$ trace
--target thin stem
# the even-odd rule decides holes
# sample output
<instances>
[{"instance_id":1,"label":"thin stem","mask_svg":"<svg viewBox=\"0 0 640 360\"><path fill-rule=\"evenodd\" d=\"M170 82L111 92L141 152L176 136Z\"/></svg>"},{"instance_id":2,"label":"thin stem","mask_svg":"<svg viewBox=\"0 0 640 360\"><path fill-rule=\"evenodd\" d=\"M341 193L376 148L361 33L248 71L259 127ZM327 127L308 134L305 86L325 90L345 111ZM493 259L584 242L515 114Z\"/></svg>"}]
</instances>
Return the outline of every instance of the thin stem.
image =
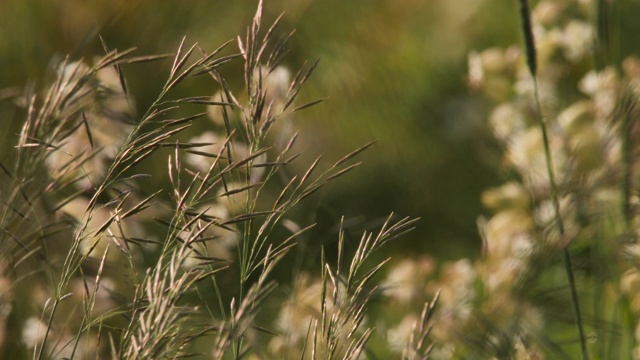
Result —
<instances>
[{"instance_id":1,"label":"thin stem","mask_svg":"<svg viewBox=\"0 0 640 360\"><path fill-rule=\"evenodd\" d=\"M561 216L557 184L555 174L546 124L546 119L542 114L542 110L539 95L538 86L535 74L532 74L534 85L534 93L540 129L543 137L544 148L547 170L551 189L551 193L554 209L554 219L559 232L560 239L564 239L565 233L564 221ZM568 280L571 294L572 306L576 320L577 329L579 333L582 359L587 360L589 359L586 343L586 336L585 336L577 289L570 251L569 250L569 244L563 250L564 265Z\"/></svg>"},{"instance_id":2,"label":"thin stem","mask_svg":"<svg viewBox=\"0 0 640 360\"><path fill-rule=\"evenodd\" d=\"M622 146L623 169L622 188L622 207L625 223L625 232L630 235L632 230L633 215L631 209L632 185L633 147L631 135L631 117L627 109L623 109L623 119L621 128Z\"/></svg>"},{"instance_id":3,"label":"thin stem","mask_svg":"<svg viewBox=\"0 0 640 360\"><path fill-rule=\"evenodd\" d=\"M564 224L560 213L560 209L558 192L548 134L546 126L546 119L543 114L540 100L537 80L536 76L537 72L537 54L531 20L531 15L528 0L519 0L520 8L521 22L525 45L527 65L533 81L535 102L538 113L539 126L543 137L544 148L546 164L550 185L554 211L555 222L559 232L560 239L564 238L565 234ZM568 245L563 249L565 270L567 275L571 294L572 304L576 320L576 325L579 333L582 356L582 360L589 360L586 344L586 338L584 332L582 319L572 263Z\"/></svg>"},{"instance_id":4,"label":"thin stem","mask_svg":"<svg viewBox=\"0 0 640 360\"><path fill-rule=\"evenodd\" d=\"M53 325L53 320L59 303L59 299L56 298L53 305L51 313L49 318L47 327L45 335L42 342L38 357L38 360L41 360L43 355L44 355L44 351L51 329Z\"/></svg>"}]
</instances>

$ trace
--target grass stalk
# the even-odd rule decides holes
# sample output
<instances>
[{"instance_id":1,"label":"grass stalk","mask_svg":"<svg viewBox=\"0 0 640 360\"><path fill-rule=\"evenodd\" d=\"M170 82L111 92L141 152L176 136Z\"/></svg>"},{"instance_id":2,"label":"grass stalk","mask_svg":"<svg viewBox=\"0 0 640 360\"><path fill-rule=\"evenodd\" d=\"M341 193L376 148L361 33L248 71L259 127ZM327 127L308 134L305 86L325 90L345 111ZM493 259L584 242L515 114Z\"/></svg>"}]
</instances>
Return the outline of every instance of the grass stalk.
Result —
<instances>
[{"instance_id":1,"label":"grass stalk","mask_svg":"<svg viewBox=\"0 0 640 360\"><path fill-rule=\"evenodd\" d=\"M535 104L538 114L538 121L543 140L546 166L549 179L551 194L554 210L554 214L555 224L559 232L559 237L562 239L565 235L565 226L560 211L559 199L557 183L554 170L553 159L550 148L550 143L547 128L547 119L544 117L541 104L537 79L537 63L535 39L531 22L531 15L529 5L527 0L520 0L520 10L522 29L525 41L525 45L527 64L529 70L534 84L534 90ZM566 275L568 279L571 296L572 307L576 321L576 326L579 334L582 359L588 360L589 358L583 324L573 266L568 243L563 250L563 257Z\"/></svg>"}]
</instances>

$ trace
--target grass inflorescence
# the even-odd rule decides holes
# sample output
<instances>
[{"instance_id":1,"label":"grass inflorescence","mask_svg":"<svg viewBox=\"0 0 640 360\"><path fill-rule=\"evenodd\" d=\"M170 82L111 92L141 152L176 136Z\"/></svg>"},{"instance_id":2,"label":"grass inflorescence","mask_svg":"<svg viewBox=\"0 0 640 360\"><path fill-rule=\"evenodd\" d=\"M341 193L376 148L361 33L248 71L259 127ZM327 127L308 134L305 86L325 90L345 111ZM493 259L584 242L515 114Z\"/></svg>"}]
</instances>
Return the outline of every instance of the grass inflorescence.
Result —
<instances>
[{"instance_id":1,"label":"grass inflorescence","mask_svg":"<svg viewBox=\"0 0 640 360\"><path fill-rule=\"evenodd\" d=\"M484 247L477 259L440 260L426 253L397 258L384 252L390 242L408 235L420 220L392 214L356 235L347 218L336 218L335 242L320 240L306 206L361 166L360 155L376 144L373 140L331 162L321 154L304 163L295 120L325 99L302 100L305 88L320 62L302 63L298 72L284 65L293 31L282 30L283 14L265 27L262 0L245 33L216 47L181 40L174 54L138 56L135 49L117 50L100 37L104 55L93 60L65 58L54 66L53 80L39 90L31 87L16 101L25 117L10 155L0 162L0 356L9 358L144 359L210 358L219 359L426 359L477 358L553 359L558 358L639 358L640 250L636 233L638 221L637 103L640 99L640 58L621 56L618 20L626 2L519 0L522 43L469 54L469 83L492 107L487 123L504 152L503 164L513 175L502 185L481 194L488 213L477 220ZM166 65L166 78L148 106L139 106L125 76L131 67L153 63ZM212 92L192 95L192 81L206 81ZM16 98L13 88L1 93Z\"/></svg>"}]
</instances>

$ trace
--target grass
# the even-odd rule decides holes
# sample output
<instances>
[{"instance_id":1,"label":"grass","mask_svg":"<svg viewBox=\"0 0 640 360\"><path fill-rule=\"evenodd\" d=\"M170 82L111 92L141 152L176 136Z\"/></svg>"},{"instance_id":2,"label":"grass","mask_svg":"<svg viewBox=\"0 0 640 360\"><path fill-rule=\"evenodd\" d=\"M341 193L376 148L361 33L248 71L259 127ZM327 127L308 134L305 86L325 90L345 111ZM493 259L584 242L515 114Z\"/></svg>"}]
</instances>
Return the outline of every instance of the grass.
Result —
<instances>
[{"instance_id":1,"label":"grass","mask_svg":"<svg viewBox=\"0 0 640 360\"><path fill-rule=\"evenodd\" d=\"M183 38L174 54L138 56L133 49L118 51L101 39L105 55L93 61L65 59L56 66L55 81L24 96L24 121L12 153L1 164L0 245L0 325L0 352L4 358L66 358L171 359L188 357L226 359L328 359L569 358L637 358L640 275L636 234L636 104L640 79L640 60L607 54L615 16L625 8L598 1L591 8L583 3L539 1L532 5L522 0L520 6L524 46L471 53L469 85L495 102L488 123L504 148L505 164L516 175L501 187L485 191L483 201L492 214L477 221L485 244L481 258L440 261L424 253L398 260L386 255L387 245L413 230L419 220L390 214L381 225L354 238L343 217L339 221L335 247L314 241L314 223L301 222L300 207L323 188L335 185L361 165L357 157L375 144L370 141L334 162L324 163L322 155L302 166L297 135L287 121L323 99L300 103L300 95L319 62L305 63L293 74L282 65L292 33L280 29L281 16L265 27L262 2L245 34L210 51ZM125 75L131 64L169 63L167 77L155 100L139 114ZM216 94L184 95L199 78L210 83ZM303 252L291 251L302 245L320 253L319 264L308 265ZM237 86L226 79L230 69L242 70L242 84Z\"/></svg>"},{"instance_id":2,"label":"grass","mask_svg":"<svg viewBox=\"0 0 640 360\"><path fill-rule=\"evenodd\" d=\"M559 198L557 185L546 122L540 102L538 83L536 79L537 65L537 54L534 34L531 22L531 15L528 0L520 0L520 10L522 21L522 31L524 35L526 47L526 55L527 65L533 79L534 85L534 93L536 108L539 115L539 124L541 133L543 138L545 159L554 211L554 219L560 237L566 237L565 227L560 210ZM571 293L571 297L577 329L579 334L582 358L586 360L589 358L586 346L586 340L575 280L573 264L568 244L563 251L566 272Z\"/></svg>"},{"instance_id":3,"label":"grass","mask_svg":"<svg viewBox=\"0 0 640 360\"><path fill-rule=\"evenodd\" d=\"M92 66L66 60L58 66L58 78L43 97L35 93L29 97L28 112L16 150L15 164L2 165L10 191L3 207L2 223L6 261L29 282L41 288L48 298L33 329L24 328L31 338L6 351L18 353L30 349L34 358L81 357L103 357L152 359L204 355L191 348L204 337L212 346L205 352L215 358L239 358L264 346L265 340L251 341L260 333L279 336L256 323L257 316L276 287L270 273L313 224L296 229L284 237L282 224L301 202L326 185L361 165L351 160L373 143L361 146L321 172L318 157L303 175L291 176L283 170L299 156L292 153L298 135L293 133L280 149L268 144L270 128L295 113L319 102L296 104L297 96L318 63L302 68L285 87L285 91L276 95L271 75L279 69L289 35L277 37L278 18L269 29L262 29L262 3L244 39L236 41L240 52L221 56L230 42L209 53L195 44L188 47L184 38L174 56L168 77L156 100L138 119L131 113L132 103L122 68L130 64L163 60L169 56L132 57L133 50L117 51L102 43L107 54ZM346 287L347 297L331 316L323 310L321 326L317 321L313 333L322 335L308 346L316 358L345 349L334 339L353 309L361 313L354 326L359 328L374 290L369 284L380 265L364 273L366 257L389 240L410 229L413 222L406 219L391 224L391 218L377 237L363 237L359 258L354 258ZM190 103L211 106L221 127L221 144L181 141L179 136L207 114L202 112L176 117ZM173 99L172 91L193 76L207 76L221 89L217 99L201 96ZM152 175L138 172L139 164L165 157L170 188L144 189L139 181ZM244 62L244 96L236 96L223 76L224 65L235 60ZM350 343L346 353L355 358L361 352L371 331L356 335L355 328L345 338ZM121 276L116 289L106 288L104 281L109 276ZM149 220L154 220L162 230L145 233ZM336 287L343 273L327 272ZM195 168L185 165L184 159L208 165ZM59 238L59 249L50 249L52 238ZM81 284L79 295L70 290L78 280ZM237 285L228 289L220 286L235 279ZM336 304L338 294L322 295ZM217 152L199 150L217 144ZM44 262L40 268L35 264L40 256ZM20 276L13 278L21 286ZM217 300L207 299L214 293Z\"/></svg>"}]
</instances>

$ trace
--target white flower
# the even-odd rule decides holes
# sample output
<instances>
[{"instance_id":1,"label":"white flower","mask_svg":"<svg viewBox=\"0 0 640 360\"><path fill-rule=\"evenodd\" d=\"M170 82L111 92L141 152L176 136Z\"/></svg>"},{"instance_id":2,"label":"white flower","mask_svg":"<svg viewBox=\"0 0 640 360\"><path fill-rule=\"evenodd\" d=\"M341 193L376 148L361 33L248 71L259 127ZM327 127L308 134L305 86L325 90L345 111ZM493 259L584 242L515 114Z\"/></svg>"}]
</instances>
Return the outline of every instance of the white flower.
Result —
<instances>
[{"instance_id":1,"label":"white flower","mask_svg":"<svg viewBox=\"0 0 640 360\"><path fill-rule=\"evenodd\" d=\"M65 97L69 97L58 115L74 125L86 120L86 126L80 126L63 138L53 139L53 146L45 162L51 176L56 179L76 179L81 188L89 189L104 175L110 159L115 157L132 128L128 121L132 105L125 95L115 70L110 67L102 69L93 74L85 63L72 63L59 70L58 75L61 80L59 92ZM83 119L78 118L82 113Z\"/></svg>"},{"instance_id":2,"label":"white flower","mask_svg":"<svg viewBox=\"0 0 640 360\"><path fill-rule=\"evenodd\" d=\"M504 141L508 140L513 136L523 131L526 127L525 119L521 111L512 104L510 103L503 103L496 107L491 114L489 118L489 122L494 133L497 138Z\"/></svg>"},{"instance_id":3,"label":"white flower","mask_svg":"<svg viewBox=\"0 0 640 360\"><path fill-rule=\"evenodd\" d=\"M233 224L224 225L227 229L214 225L209 226L202 235L209 238L207 241L199 242L192 245L203 255L210 258L222 260L231 260L233 257L233 250L237 245L239 241L239 236ZM229 211L225 206L215 203L200 208L197 212L204 212L205 215L218 219L222 221L229 218ZM201 262L197 257L200 256L196 251L191 251L185 263L185 267L190 268ZM180 237L186 240L193 234L187 231L182 231ZM200 221L194 225L201 226L205 226L204 222ZM195 231L199 230L196 227Z\"/></svg>"},{"instance_id":4,"label":"white flower","mask_svg":"<svg viewBox=\"0 0 640 360\"><path fill-rule=\"evenodd\" d=\"M496 210L514 208L526 208L530 203L530 197L528 191L521 183L511 181L497 188L487 190L482 193L482 203L488 208Z\"/></svg>"},{"instance_id":5,"label":"white flower","mask_svg":"<svg viewBox=\"0 0 640 360\"><path fill-rule=\"evenodd\" d=\"M547 29L543 26L534 22L533 27L533 31L536 44L536 49L538 74L545 76L549 66L552 62L552 58L561 45L562 33L558 28Z\"/></svg>"},{"instance_id":6,"label":"white flower","mask_svg":"<svg viewBox=\"0 0 640 360\"><path fill-rule=\"evenodd\" d=\"M278 101L283 102L287 94L290 84L291 75L289 71L286 67L282 66L278 66L272 70L271 73L267 74L263 84L267 92L267 103L271 103L273 101Z\"/></svg>"},{"instance_id":7,"label":"white flower","mask_svg":"<svg viewBox=\"0 0 640 360\"><path fill-rule=\"evenodd\" d=\"M563 30L560 39L560 43L564 51L566 57L569 61L574 62L579 61L590 54L593 42L593 30L591 25L585 22L576 20L571 20Z\"/></svg>"},{"instance_id":8,"label":"white flower","mask_svg":"<svg viewBox=\"0 0 640 360\"><path fill-rule=\"evenodd\" d=\"M189 141L189 143L200 144L206 144L193 149L195 151L211 155L211 157L191 153L187 153L185 157L187 163L198 171L204 173L209 170L210 167L214 160L214 156L218 155L224 143L224 139L220 138L215 132L207 131L198 136L192 137Z\"/></svg>"},{"instance_id":9,"label":"white flower","mask_svg":"<svg viewBox=\"0 0 640 360\"><path fill-rule=\"evenodd\" d=\"M510 142L507 151L507 157L521 173L528 184L532 186L534 190L548 187L549 181L543 138L540 130L536 127L531 127L524 132L513 137ZM557 170L561 169L565 169L566 155L563 151L557 139L550 134L549 138L551 151L553 155L553 163L557 181L562 181L564 175Z\"/></svg>"},{"instance_id":10,"label":"white flower","mask_svg":"<svg viewBox=\"0 0 640 360\"><path fill-rule=\"evenodd\" d=\"M439 283L437 284L440 289L439 307L441 305L444 313L454 317L453 324L459 319L463 320L468 318L471 314L473 301L475 296L475 290L473 284L477 275L469 259L462 259L455 262L444 264Z\"/></svg>"},{"instance_id":11,"label":"white flower","mask_svg":"<svg viewBox=\"0 0 640 360\"><path fill-rule=\"evenodd\" d=\"M90 257L101 258L106 250L108 244L116 245L116 248L111 247L107 257L108 260L116 260L120 255L118 248L124 247L121 239L125 237L137 237L141 236L143 232L138 222L132 217L119 221L114 220L101 235L95 233L112 218L112 213L108 208L102 207L96 207L91 214L86 213L88 201L85 197L77 197L63 206L61 211L72 218L75 222L78 230L83 230L82 239L80 245L80 249L83 254L88 254ZM86 221L86 227L83 225Z\"/></svg>"},{"instance_id":12,"label":"white flower","mask_svg":"<svg viewBox=\"0 0 640 360\"><path fill-rule=\"evenodd\" d=\"M545 25L550 25L556 22L558 18L562 13L564 7L564 4L554 0L541 0L535 7L532 13L532 18L539 23Z\"/></svg>"},{"instance_id":13,"label":"white flower","mask_svg":"<svg viewBox=\"0 0 640 360\"><path fill-rule=\"evenodd\" d=\"M543 110L545 113L552 108L558 103L558 94L557 81L561 77L562 67L555 64L544 64L539 60L538 90L538 93ZM523 99L528 99L532 104L535 97L535 84L528 69L524 67L520 67L517 76L517 80L513 86L514 90L519 97Z\"/></svg>"},{"instance_id":14,"label":"white flower","mask_svg":"<svg viewBox=\"0 0 640 360\"><path fill-rule=\"evenodd\" d=\"M388 330L387 333L388 344L392 350L398 353L402 352L407 346L410 340L416 324L419 319L415 314L407 314L401 321L397 326Z\"/></svg>"},{"instance_id":15,"label":"white flower","mask_svg":"<svg viewBox=\"0 0 640 360\"><path fill-rule=\"evenodd\" d=\"M612 68L607 68L600 72L591 71L585 75L579 84L579 89L584 93L591 96L593 99L596 111L601 118L606 119L614 112L617 103L619 88L619 80L616 71Z\"/></svg>"},{"instance_id":16,"label":"white flower","mask_svg":"<svg viewBox=\"0 0 640 360\"><path fill-rule=\"evenodd\" d=\"M82 336L77 343L77 347L74 348L74 338L68 334L61 334L54 331L50 330L47 341L46 352L55 353L57 358L71 358L72 354L75 354L75 358L95 357L96 342L94 338ZM47 331L47 324L35 317L30 317L25 323L23 327L21 340L27 347L31 349L37 346L41 346Z\"/></svg>"},{"instance_id":17,"label":"white flower","mask_svg":"<svg viewBox=\"0 0 640 360\"><path fill-rule=\"evenodd\" d=\"M55 144L57 148L52 148L46 158L45 163L51 176L56 179L72 179L78 175L83 175L77 182L82 189L91 189L105 173L104 158L101 153L95 153L91 146L87 132L81 127L69 135L60 143Z\"/></svg>"},{"instance_id":18,"label":"white flower","mask_svg":"<svg viewBox=\"0 0 640 360\"><path fill-rule=\"evenodd\" d=\"M201 173L206 173L214 162L217 154L226 159L229 153L226 148L221 154L220 151L226 140L214 132L208 131L198 136L192 137L188 143L200 144L204 144L192 149L195 151L203 154L189 153L185 156L186 163ZM230 141L228 145L231 155L231 161L236 162L246 159L249 155L249 149L242 143L234 141ZM252 183L258 182L264 171L264 167L254 167L249 170L251 171ZM252 161L254 165L266 162L267 155L263 154Z\"/></svg>"},{"instance_id":19,"label":"white flower","mask_svg":"<svg viewBox=\"0 0 640 360\"><path fill-rule=\"evenodd\" d=\"M213 123L221 127L225 125L224 118L224 110L223 105L207 105L208 116ZM218 91L208 100L215 103L223 103L228 102L224 100L222 91ZM227 108L227 116L232 119L232 112L230 108Z\"/></svg>"},{"instance_id":20,"label":"white flower","mask_svg":"<svg viewBox=\"0 0 640 360\"><path fill-rule=\"evenodd\" d=\"M485 50L480 53L473 51L468 56L468 85L471 89L476 90L482 89L485 95L496 100L503 100L511 95L511 77L521 54L518 49L512 47L507 49L495 48L490 48Z\"/></svg>"},{"instance_id":21,"label":"white flower","mask_svg":"<svg viewBox=\"0 0 640 360\"><path fill-rule=\"evenodd\" d=\"M22 334L22 342L29 348L34 348L36 345L41 344L44 339L45 333L46 335L47 324L35 317L30 317L32 318L27 319L23 327Z\"/></svg>"},{"instance_id":22,"label":"white flower","mask_svg":"<svg viewBox=\"0 0 640 360\"><path fill-rule=\"evenodd\" d=\"M306 337L310 325L314 319L318 319L321 315L321 305L322 281L312 279L309 274L303 273L297 278L296 286L290 299L285 302L278 315L276 322L276 327L284 336L274 337L268 346L273 353L281 353L282 349L289 347L296 348ZM328 312L332 312L333 306L331 301L327 302ZM326 291L331 291L330 287Z\"/></svg>"},{"instance_id":23,"label":"white flower","mask_svg":"<svg viewBox=\"0 0 640 360\"><path fill-rule=\"evenodd\" d=\"M84 84L76 89L76 87L83 76L87 75L89 72L89 67L83 62L72 62L63 67L60 67L57 71L58 77L60 80L60 86L59 90L61 93L61 98L64 98L70 95L73 90L77 94L84 94L88 89L88 84ZM77 101L80 100L76 94L68 102L68 104L72 104Z\"/></svg>"},{"instance_id":24,"label":"white flower","mask_svg":"<svg viewBox=\"0 0 640 360\"><path fill-rule=\"evenodd\" d=\"M514 258L520 258L528 256L532 249L533 240L529 232L533 229L533 223L531 218L525 210L517 209L498 212L486 223L484 231L486 243L486 249L488 260L494 259L500 261L501 259Z\"/></svg>"},{"instance_id":25,"label":"white flower","mask_svg":"<svg viewBox=\"0 0 640 360\"><path fill-rule=\"evenodd\" d=\"M415 260L411 259L405 259L393 267L387 276L383 283L384 293L385 295L395 299L402 304L408 304L413 300L424 294L426 277L433 271L435 265L432 259L424 257Z\"/></svg>"}]
</instances>

